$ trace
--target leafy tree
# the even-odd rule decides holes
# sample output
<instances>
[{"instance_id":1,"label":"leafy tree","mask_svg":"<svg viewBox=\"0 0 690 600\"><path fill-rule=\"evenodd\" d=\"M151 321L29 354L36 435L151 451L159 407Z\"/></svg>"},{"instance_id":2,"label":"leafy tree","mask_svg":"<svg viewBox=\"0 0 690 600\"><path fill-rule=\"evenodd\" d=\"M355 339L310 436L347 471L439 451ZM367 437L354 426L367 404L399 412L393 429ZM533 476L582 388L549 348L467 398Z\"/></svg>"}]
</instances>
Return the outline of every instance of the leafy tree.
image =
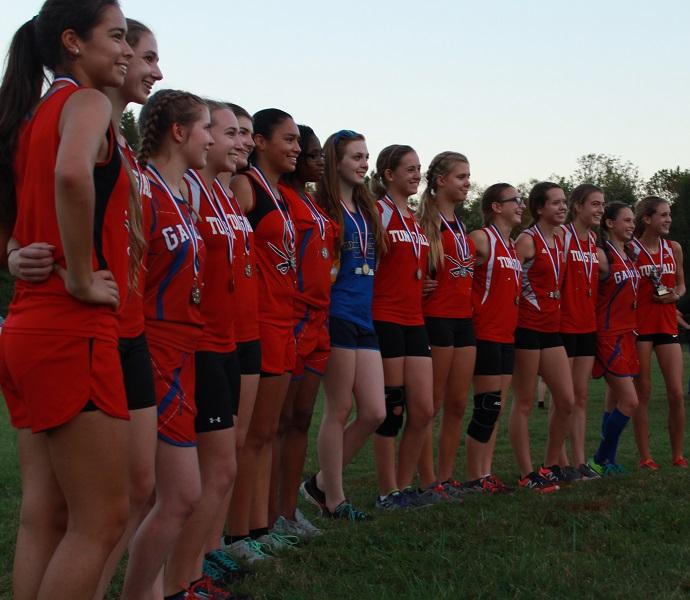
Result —
<instances>
[{"instance_id":1,"label":"leafy tree","mask_svg":"<svg viewBox=\"0 0 690 600\"><path fill-rule=\"evenodd\" d=\"M607 202L620 201L630 205L634 204L643 190L643 181L639 174L638 168L630 162L617 157L604 154L588 154L577 159L578 166L570 180L575 186L584 183L590 183L598 186L603 189Z\"/></svg>"},{"instance_id":2,"label":"leafy tree","mask_svg":"<svg viewBox=\"0 0 690 600\"><path fill-rule=\"evenodd\" d=\"M658 196L669 200L674 201L679 194L684 181L690 176L690 170L681 170L679 166L674 169L662 169L654 173L646 183L644 187L646 194Z\"/></svg>"},{"instance_id":3,"label":"leafy tree","mask_svg":"<svg viewBox=\"0 0 690 600\"><path fill-rule=\"evenodd\" d=\"M121 122L120 124L122 133L129 144L134 150L138 150L140 141L137 121L132 110L125 110L122 116Z\"/></svg>"}]
</instances>

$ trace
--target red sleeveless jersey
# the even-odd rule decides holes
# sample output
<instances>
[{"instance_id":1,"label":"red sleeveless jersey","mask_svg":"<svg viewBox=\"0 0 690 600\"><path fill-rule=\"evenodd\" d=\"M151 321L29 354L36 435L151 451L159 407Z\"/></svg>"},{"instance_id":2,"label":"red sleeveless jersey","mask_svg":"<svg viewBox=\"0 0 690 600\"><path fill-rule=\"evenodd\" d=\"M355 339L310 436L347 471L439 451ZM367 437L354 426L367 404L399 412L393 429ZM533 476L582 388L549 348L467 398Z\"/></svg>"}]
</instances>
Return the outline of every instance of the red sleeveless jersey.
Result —
<instances>
[{"instance_id":1,"label":"red sleeveless jersey","mask_svg":"<svg viewBox=\"0 0 690 600\"><path fill-rule=\"evenodd\" d=\"M384 197L376 203L386 235L387 249L378 263L374 279L372 314L374 320L384 321L404 325L423 325L422 298L423 281L427 273L429 245L428 240L420 228L414 215L403 217L392 200ZM416 247L418 255L414 252Z\"/></svg>"},{"instance_id":2,"label":"red sleeveless jersey","mask_svg":"<svg viewBox=\"0 0 690 600\"><path fill-rule=\"evenodd\" d=\"M203 334L197 345L195 350L223 353L233 352L236 348L233 308L235 304L234 289L233 248L234 234L227 215L232 212L228 197L214 185L209 189L198 173L191 171L186 174L185 179L190 193L189 198L197 218L196 223L197 229L203 239L206 252L206 261L204 271L203 299L201 305L202 316L204 324Z\"/></svg>"},{"instance_id":3,"label":"red sleeveless jersey","mask_svg":"<svg viewBox=\"0 0 690 600\"><path fill-rule=\"evenodd\" d=\"M43 241L56 246L53 255L56 264L66 267L63 246L58 226L55 204L55 175L56 159L60 142L59 131L59 119L65 103L79 88L71 83L60 88L53 87L20 132L14 166L17 207L17 218L12 235L24 246L36 241ZM62 278L53 272L44 283L32 283L16 280L14 295L4 327L6 332L51 333L82 337L116 340L119 332L118 313L109 307L81 302L67 292ZM126 220L129 198L129 181L123 166L114 133L110 127L104 132L108 141L108 156L104 162L96 164L93 173L95 192L95 207L93 223L93 271L107 269L112 273L119 287L121 302L127 296L128 238Z\"/></svg>"},{"instance_id":4,"label":"red sleeveless jersey","mask_svg":"<svg viewBox=\"0 0 690 600\"><path fill-rule=\"evenodd\" d=\"M553 249L547 246L536 225L526 229L523 233L531 236L534 242L534 257L523 264L521 280L521 292L518 316L518 327L525 328L541 332L558 332L560 328L561 317L560 312L560 290L564 275L564 265L563 244L560 238L554 233L554 245Z\"/></svg>"},{"instance_id":5,"label":"red sleeveless jersey","mask_svg":"<svg viewBox=\"0 0 690 600\"><path fill-rule=\"evenodd\" d=\"M134 338L144 333L144 316L143 303L145 270L140 267L137 282L137 288L130 290L125 299L120 315L120 338ZM144 175L138 165L135 153L126 142L125 145L120 147L123 155L128 162L133 175L136 181L142 206L142 233L146 239L150 228L150 209L151 191L148 178Z\"/></svg>"},{"instance_id":6,"label":"red sleeveless jersey","mask_svg":"<svg viewBox=\"0 0 690 600\"><path fill-rule=\"evenodd\" d=\"M596 332L596 302L599 267L597 255L596 238L594 233L590 233L587 239L581 240L576 237L574 226L564 225L565 271L561 289L561 332L571 334Z\"/></svg>"},{"instance_id":7,"label":"red sleeveless jersey","mask_svg":"<svg viewBox=\"0 0 690 600\"><path fill-rule=\"evenodd\" d=\"M437 287L428 295L423 298L423 310L424 316L447 318L471 318L473 314L472 299L472 289L475 259L475 250L474 243L464 230L462 225L458 220L448 222L450 229L441 221L440 232L443 250L443 262L437 266L434 277L438 283Z\"/></svg>"},{"instance_id":8,"label":"red sleeveless jersey","mask_svg":"<svg viewBox=\"0 0 690 600\"><path fill-rule=\"evenodd\" d=\"M678 335L678 329L675 303L663 304L654 301L653 297L657 284L654 282L660 280L661 284L672 290L676 285L676 262L674 257L671 243L667 240L660 238L659 242L661 251L651 252L638 240L633 240L639 252L636 261L636 265L641 277L638 292L637 325L637 331L640 335L661 333L673 335Z\"/></svg>"},{"instance_id":9,"label":"red sleeveless jersey","mask_svg":"<svg viewBox=\"0 0 690 600\"><path fill-rule=\"evenodd\" d=\"M297 233L297 295L295 301L295 316L301 319L308 309L327 311L330 304L331 270L333 263L335 241L338 237L336 223L326 215L306 191L303 196L293 188L282 183L279 188L291 214Z\"/></svg>"},{"instance_id":10,"label":"red sleeveless jersey","mask_svg":"<svg viewBox=\"0 0 690 600\"><path fill-rule=\"evenodd\" d=\"M194 289L199 287L203 282L205 255L204 243L193 222L190 206L184 199L174 197L156 180L149 174L152 195L151 202L151 223L146 263L147 274L145 283L144 310L147 336L152 333L158 337L164 336L166 343L188 352L194 351L202 334L203 321L200 303L194 302ZM201 292L201 302L205 301L203 286ZM194 243L197 247L195 261Z\"/></svg>"},{"instance_id":11,"label":"red sleeveless jersey","mask_svg":"<svg viewBox=\"0 0 690 600\"><path fill-rule=\"evenodd\" d=\"M252 189L254 198L252 209L247 211L246 215L255 233L254 237L258 276L258 296L261 300L258 309L258 322L283 326L291 324L294 316L294 303L296 292L296 276L295 237L294 224L284 202L281 198L274 199L255 171L251 170L243 175L247 177Z\"/></svg>"},{"instance_id":12,"label":"red sleeveless jersey","mask_svg":"<svg viewBox=\"0 0 690 600\"><path fill-rule=\"evenodd\" d=\"M504 241L496 228L492 226L481 229L486 234L489 244L489 251L486 261L474 269L472 292L474 312L473 322L476 338L482 340L510 344L514 344L514 333L517 324L521 266L512 240Z\"/></svg>"},{"instance_id":13,"label":"red sleeveless jersey","mask_svg":"<svg viewBox=\"0 0 690 600\"><path fill-rule=\"evenodd\" d=\"M634 263L625 255L621 256L607 241L605 248L609 263L609 274L600 280L597 298L597 333L607 335L618 335L635 330L637 326L636 306L637 300L637 288L639 280L639 274Z\"/></svg>"},{"instance_id":14,"label":"red sleeveless jersey","mask_svg":"<svg viewBox=\"0 0 690 600\"><path fill-rule=\"evenodd\" d=\"M258 314L258 294L256 264L254 245L254 232L250 223L239 204L232 190L225 188L217 180L214 185L217 193L227 193L229 207L228 218L234 234L233 253L233 266L234 290L232 308L234 323L235 338L237 342L246 342L259 339Z\"/></svg>"}]
</instances>

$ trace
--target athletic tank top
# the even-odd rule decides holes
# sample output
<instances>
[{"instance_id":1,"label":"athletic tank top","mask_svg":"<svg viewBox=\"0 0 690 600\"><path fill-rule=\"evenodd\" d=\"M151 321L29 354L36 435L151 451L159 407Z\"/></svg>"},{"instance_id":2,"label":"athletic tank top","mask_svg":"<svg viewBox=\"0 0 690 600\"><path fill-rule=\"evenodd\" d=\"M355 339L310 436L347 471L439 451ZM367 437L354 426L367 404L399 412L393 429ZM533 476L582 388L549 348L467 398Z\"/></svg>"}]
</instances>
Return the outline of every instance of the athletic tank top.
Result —
<instances>
[{"instance_id":1,"label":"athletic tank top","mask_svg":"<svg viewBox=\"0 0 690 600\"><path fill-rule=\"evenodd\" d=\"M658 250L652 254L639 240L633 240L639 251L637 258L636 265L641 277L638 291L637 330L639 334L652 334L661 333L673 335L678 335L678 329L675 303L663 304L654 301L653 297L656 287L655 281L660 280L661 284L672 290L676 285L676 262L674 257L671 243L667 240L660 238L661 255Z\"/></svg>"},{"instance_id":2,"label":"athletic tank top","mask_svg":"<svg viewBox=\"0 0 690 600\"><path fill-rule=\"evenodd\" d=\"M308 193L301 194L288 185L280 184L280 189L294 221L297 234L297 295L295 301L295 318L300 319L304 317L307 311L327 311L330 303L331 274L336 240L338 235L337 226L322 210Z\"/></svg>"},{"instance_id":3,"label":"athletic tank top","mask_svg":"<svg viewBox=\"0 0 690 600\"><path fill-rule=\"evenodd\" d=\"M422 290L428 267L429 243L414 215L404 217L391 199L385 197L378 200L377 205L386 237L387 248L380 259L374 282L374 292L372 310L374 320L389 322L409 326L424 324L422 308Z\"/></svg>"},{"instance_id":4,"label":"athletic tank top","mask_svg":"<svg viewBox=\"0 0 690 600\"><path fill-rule=\"evenodd\" d=\"M534 256L523 264L521 280L521 292L518 316L518 326L524 328L542 332L558 332L560 328L560 290L564 274L563 242L554 232L554 248L549 248L536 225L526 229L523 233L531 236L534 242Z\"/></svg>"},{"instance_id":5,"label":"athletic tank top","mask_svg":"<svg viewBox=\"0 0 690 600\"><path fill-rule=\"evenodd\" d=\"M621 255L606 242L604 247L609 263L609 273L604 278L600 279L597 300L597 334L618 335L635 330L637 326L636 306L637 302L637 288L639 280L639 274L633 261L626 255Z\"/></svg>"},{"instance_id":6,"label":"athletic tank top","mask_svg":"<svg viewBox=\"0 0 690 600\"><path fill-rule=\"evenodd\" d=\"M456 220L447 222L451 230L441 221L440 232L443 249L443 263L438 264L433 275L438 283L437 287L423 299L423 312L425 316L448 318L471 318L473 313L472 300L472 288L475 260L475 248L472 239L467 235L461 223Z\"/></svg>"},{"instance_id":7,"label":"athletic tank top","mask_svg":"<svg viewBox=\"0 0 690 600\"><path fill-rule=\"evenodd\" d=\"M196 292L200 291L200 301L204 301L203 279L204 275L205 251L204 242L194 224L189 203L183 199L176 196L153 177L149 167L148 174L152 191L151 206L151 223L146 263L147 272L144 297L144 310L147 335L163 336L167 343L189 352L194 351L202 334L203 322L201 306Z\"/></svg>"},{"instance_id":8,"label":"athletic tank top","mask_svg":"<svg viewBox=\"0 0 690 600\"><path fill-rule=\"evenodd\" d=\"M599 277L599 269L595 234L590 232L588 239L582 240L578 239L574 230L574 226L564 225L565 272L561 290L561 332L572 334L581 333L590 333L596 331L596 299Z\"/></svg>"},{"instance_id":9,"label":"athletic tank top","mask_svg":"<svg viewBox=\"0 0 690 600\"><path fill-rule=\"evenodd\" d=\"M247 211L246 215L254 231L255 249L258 280L258 296L261 300L258 306L258 321L281 326L291 325L293 319L296 288L296 268L294 224L284 201L280 197L274 200L255 172L251 170L241 175L247 177L252 190L254 199L252 209Z\"/></svg>"},{"instance_id":10,"label":"athletic tank top","mask_svg":"<svg viewBox=\"0 0 690 600\"><path fill-rule=\"evenodd\" d=\"M372 316L372 303L376 257L376 239L371 230L371 224L366 221L360 212L353 213L343 207L343 239L338 258L334 264L337 274L331 289L330 315L353 323L367 329L373 329ZM361 252L364 246L365 253Z\"/></svg>"},{"instance_id":11,"label":"athletic tank top","mask_svg":"<svg viewBox=\"0 0 690 600\"><path fill-rule=\"evenodd\" d=\"M17 215L13 235L23 247L38 240L54 245L53 256L56 264L66 268L63 246L59 230L55 205L55 177L56 159L60 142L59 131L60 116L65 103L79 88L71 79L62 87L54 86L21 129L14 163ZM86 304L67 293L63 279L54 272L43 283L32 283L16 280L14 295L4 327L4 332L54 334L114 340L118 338L119 331L119 313L104 305ZM129 200L129 180L124 169L113 131L110 126L104 133L108 143L108 154L105 161L96 164L93 173L95 200L93 223L93 270L109 270L118 284L121 302L126 298L128 281L128 238L126 219Z\"/></svg>"},{"instance_id":12,"label":"athletic tank top","mask_svg":"<svg viewBox=\"0 0 690 600\"><path fill-rule=\"evenodd\" d=\"M509 344L514 343L514 334L517 322L521 266L512 239L503 240L498 229L493 226L482 228L488 239L489 249L486 261L481 265L475 266L472 291L474 312L473 324L477 339Z\"/></svg>"},{"instance_id":13,"label":"athletic tank top","mask_svg":"<svg viewBox=\"0 0 690 600\"><path fill-rule=\"evenodd\" d=\"M233 310L234 302L233 243L234 235L227 215L231 210L225 195L217 193L215 186L208 188L198 172L190 170L185 176L189 191L189 198L196 217L196 227L203 239L206 252L203 286L203 300L201 307L203 322L203 334L197 345L197 350L221 353L233 352L236 348Z\"/></svg>"},{"instance_id":14,"label":"athletic tank top","mask_svg":"<svg viewBox=\"0 0 690 600\"><path fill-rule=\"evenodd\" d=\"M128 290L120 316L120 338L136 338L144 332L144 320L143 299L145 284L144 280L146 275L142 262L138 275L136 289ZM148 236L150 228L150 210L151 192L148 178L144 175L138 165L135 153L126 142L125 145L120 147L122 154L128 162L133 176L135 177L139 193L139 198L142 204L142 232L145 238Z\"/></svg>"}]
</instances>

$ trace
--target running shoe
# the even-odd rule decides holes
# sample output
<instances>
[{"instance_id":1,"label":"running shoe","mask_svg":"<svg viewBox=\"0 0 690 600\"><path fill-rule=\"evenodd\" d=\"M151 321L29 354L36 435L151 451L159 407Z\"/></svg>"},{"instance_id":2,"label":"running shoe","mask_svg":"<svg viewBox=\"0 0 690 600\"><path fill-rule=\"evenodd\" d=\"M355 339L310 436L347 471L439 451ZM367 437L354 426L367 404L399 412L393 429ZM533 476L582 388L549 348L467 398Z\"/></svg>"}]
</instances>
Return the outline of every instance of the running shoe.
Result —
<instances>
[{"instance_id":1,"label":"running shoe","mask_svg":"<svg viewBox=\"0 0 690 600\"><path fill-rule=\"evenodd\" d=\"M206 600L231 600L235 598L230 592L227 592L215 586L209 577L203 576L201 580L193 584L189 590L188 593L192 594L191 598L200 598Z\"/></svg>"},{"instance_id":2,"label":"running shoe","mask_svg":"<svg viewBox=\"0 0 690 600\"><path fill-rule=\"evenodd\" d=\"M599 477L603 477L605 473L605 465L597 463L594 457L592 457L586 463L589 468L596 473Z\"/></svg>"},{"instance_id":3,"label":"running shoe","mask_svg":"<svg viewBox=\"0 0 690 600\"><path fill-rule=\"evenodd\" d=\"M272 533L283 535L295 536L299 538L302 537L302 530L296 520L290 520L283 516L279 516L276 520L271 530Z\"/></svg>"},{"instance_id":4,"label":"running shoe","mask_svg":"<svg viewBox=\"0 0 690 600\"><path fill-rule=\"evenodd\" d=\"M318 488L316 481L316 477L315 475L302 482L299 489L302 496L305 500L314 506L319 510L321 515L323 515L325 510L327 510L325 493Z\"/></svg>"},{"instance_id":5,"label":"running shoe","mask_svg":"<svg viewBox=\"0 0 690 600\"><path fill-rule=\"evenodd\" d=\"M322 531L306 518L302 512L298 508L295 511L295 521L298 525L302 533L300 537L305 538L313 538L318 536L322 534Z\"/></svg>"},{"instance_id":6,"label":"running shoe","mask_svg":"<svg viewBox=\"0 0 690 600\"><path fill-rule=\"evenodd\" d=\"M519 487L541 494L545 494L554 492L560 489L556 482L546 478L539 473L533 471L518 481Z\"/></svg>"},{"instance_id":7,"label":"running shoe","mask_svg":"<svg viewBox=\"0 0 690 600\"><path fill-rule=\"evenodd\" d=\"M456 501L461 502L462 500L458 497L453 497L445 491L443 484L435 484L425 489L421 489L417 491L418 498L426 505L431 505L451 501Z\"/></svg>"},{"instance_id":8,"label":"running shoe","mask_svg":"<svg viewBox=\"0 0 690 600\"><path fill-rule=\"evenodd\" d=\"M219 549L206 554L203 563L203 574L209 576L215 585L223 585L237 580L245 576L248 573L238 565L238 563L223 551Z\"/></svg>"},{"instance_id":9,"label":"running shoe","mask_svg":"<svg viewBox=\"0 0 690 600\"><path fill-rule=\"evenodd\" d=\"M296 550L296 547L299 542L299 537L292 535L284 535L273 532L270 532L257 538L255 541L262 545L267 547L270 552L274 553L289 550Z\"/></svg>"},{"instance_id":10,"label":"running shoe","mask_svg":"<svg viewBox=\"0 0 690 600\"><path fill-rule=\"evenodd\" d=\"M508 486L501 481L497 476L493 475L489 475L483 479L485 480L485 485L490 488L488 491L492 494L502 494L513 493L515 490L515 488Z\"/></svg>"},{"instance_id":11,"label":"running shoe","mask_svg":"<svg viewBox=\"0 0 690 600\"><path fill-rule=\"evenodd\" d=\"M646 459L639 461L638 466L640 469L644 469L648 470L655 471L659 470L659 466L651 457Z\"/></svg>"},{"instance_id":12,"label":"running shoe","mask_svg":"<svg viewBox=\"0 0 690 600\"><path fill-rule=\"evenodd\" d=\"M454 480L448 480L439 485L443 486L443 491L451 497L458 499L464 494L463 484L458 481Z\"/></svg>"},{"instance_id":13,"label":"running shoe","mask_svg":"<svg viewBox=\"0 0 690 600\"><path fill-rule=\"evenodd\" d=\"M410 508L420 508L434 505L442 501L445 499L431 490L423 490L416 489L411 486L408 486L401 491L404 500Z\"/></svg>"},{"instance_id":14,"label":"running shoe","mask_svg":"<svg viewBox=\"0 0 690 600\"><path fill-rule=\"evenodd\" d=\"M601 477L588 463L584 463L578 466L578 471L580 472L583 481L587 481L595 479L599 479Z\"/></svg>"},{"instance_id":15,"label":"running shoe","mask_svg":"<svg viewBox=\"0 0 690 600\"><path fill-rule=\"evenodd\" d=\"M562 483L559 477L561 475L560 468L556 466L550 467L541 466L536 473L546 480L551 482L557 485L560 483ZM553 469L558 468L558 471Z\"/></svg>"},{"instance_id":16,"label":"running shoe","mask_svg":"<svg viewBox=\"0 0 690 600\"><path fill-rule=\"evenodd\" d=\"M276 558L267 552L268 548L250 537L248 537L226 545L223 541L222 546L223 551L235 560L251 565L257 563L274 560Z\"/></svg>"},{"instance_id":17,"label":"running shoe","mask_svg":"<svg viewBox=\"0 0 690 600\"><path fill-rule=\"evenodd\" d=\"M484 483L485 477L483 477L478 479L467 481L463 483L463 491L466 493L483 493L485 490Z\"/></svg>"},{"instance_id":18,"label":"running shoe","mask_svg":"<svg viewBox=\"0 0 690 600\"><path fill-rule=\"evenodd\" d=\"M688 469L689 463L688 465L688 461L685 457L681 456L680 457L674 458L671 464L675 467L683 468L684 469Z\"/></svg>"},{"instance_id":19,"label":"running shoe","mask_svg":"<svg viewBox=\"0 0 690 600\"><path fill-rule=\"evenodd\" d=\"M581 480L582 478L578 470L570 466L562 467L558 465L554 465L547 468L543 467L539 469L539 474L548 479L554 481L559 484L570 484ZM548 470L556 479L551 479L546 473Z\"/></svg>"},{"instance_id":20,"label":"running shoe","mask_svg":"<svg viewBox=\"0 0 690 600\"><path fill-rule=\"evenodd\" d=\"M625 468L622 465L614 463L607 463L604 467L604 476L608 476L624 474L627 472Z\"/></svg>"},{"instance_id":21,"label":"running shoe","mask_svg":"<svg viewBox=\"0 0 690 600\"><path fill-rule=\"evenodd\" d=\"M352 504L345 500L338 505L332 513L326 509L324 516L331 519L344 520L351 522L371 521L373 518L370 514L356 509Z\"/></svg>"},{"instance_id":22,"label":"running shoe","mask_svg":"<svg viewBox=\"0 0 690 600\"><path fill-rule=\"evenodd\" d=\"M375 504L376 508L389 512L392 512L401 510L411 508L407 498L398 490L393 490L385 496L377 496Z\"/></svg>"}]
</instances>

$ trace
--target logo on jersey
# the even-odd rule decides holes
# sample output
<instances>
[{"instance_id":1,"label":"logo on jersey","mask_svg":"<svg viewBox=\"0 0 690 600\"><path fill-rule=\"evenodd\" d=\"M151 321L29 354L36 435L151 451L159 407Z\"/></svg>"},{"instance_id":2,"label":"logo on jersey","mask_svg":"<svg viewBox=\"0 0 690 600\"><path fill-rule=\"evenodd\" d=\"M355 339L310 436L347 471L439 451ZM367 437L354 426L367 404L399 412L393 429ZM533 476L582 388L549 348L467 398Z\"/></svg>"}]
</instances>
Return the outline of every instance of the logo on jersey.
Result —
<instances>
[{"instance_id":1,"label":"logo on jersey","mask_svg":"<svg viewBox=\"0 0 690 600\"><path fill-rule=\"evenodd\" d=\"M175 224L177 225L165 227L161 229L161 234L164 240L166 247L169 251L174 251L181 245L190 240L190 238L185 227L181 224Z\"/></svg>"},{"instance_id":2,"label":"logo on jersey","mask_svg":"<svg viewBox=\"0 0 690 600\"><path fill-rule=\"evenodd\" d=\"M418 236L416 232L408 232L404 230L388 230L388 233L391 237L393 243L399 242L419 244L426 246L430 246L427 237L423 234L420 233Z\"/></svg>"},{"instance_id":3,"label":"logo on jersey","mask_svg":"<svg viewBox=\"0 0 690 600\"><path fill-rule=\"evenodd\" d=\"M641 276L645 277L649 277L654 274L658 274L659 269L657 265L646 264L648 265L637 266ZM672 274L676 274L676 269L675 264L664 263L662 269L661 275Z\"/></svg>"},{"instance_id":4,"label":"logo on jersey","mask_svg":"<svg viewBox=\"0 0 690 600\"><path fill-rule=\"evenodd\" d=\"M449 261L452 266L448 271L451 276L455 278L470 276L473 276L474 272L474 268L471 261L462 262L457 260L451 256L445 253L445 259Z\"/></svg>"},{"instance_id":5,"label":"logo on jersey","mask_svg":"<svg viewBox=\"0 0 690 600\"><path fill-rule=\"evenodd\" d=\"M294 270L296 269L296 263L294 241L294 237L291 233L289 227L289 222L285 222L283 228L282 245L283 249L279 248L271 242L268 242L268 247L277 255L280 260L275 266L278 271L283 275L286 275L291 268Z\"/></svg>"},{"instance_id":6,"label":"logo on jersey","mask_svg":"<svg viewBox=\"0 0 690 600\"><path fill-rule=\"evenodd\" d=\"M632 271L626 271L616 271L614 274L614 281L617 285L633 279L639 279L640 275L636 270Z\"/></svg>"},{"instance_id":7,"label":"logo on jersey","mask_svg":"<svg viewBox=\"0 0 690 600\"><path fill-rule=\"evenodd\" d=\"M598 264L598 260L596 252L586 252L578 250L572 249L570 252L571 261L576 262L580 262Z\"/></svg>"}]
</instances>

